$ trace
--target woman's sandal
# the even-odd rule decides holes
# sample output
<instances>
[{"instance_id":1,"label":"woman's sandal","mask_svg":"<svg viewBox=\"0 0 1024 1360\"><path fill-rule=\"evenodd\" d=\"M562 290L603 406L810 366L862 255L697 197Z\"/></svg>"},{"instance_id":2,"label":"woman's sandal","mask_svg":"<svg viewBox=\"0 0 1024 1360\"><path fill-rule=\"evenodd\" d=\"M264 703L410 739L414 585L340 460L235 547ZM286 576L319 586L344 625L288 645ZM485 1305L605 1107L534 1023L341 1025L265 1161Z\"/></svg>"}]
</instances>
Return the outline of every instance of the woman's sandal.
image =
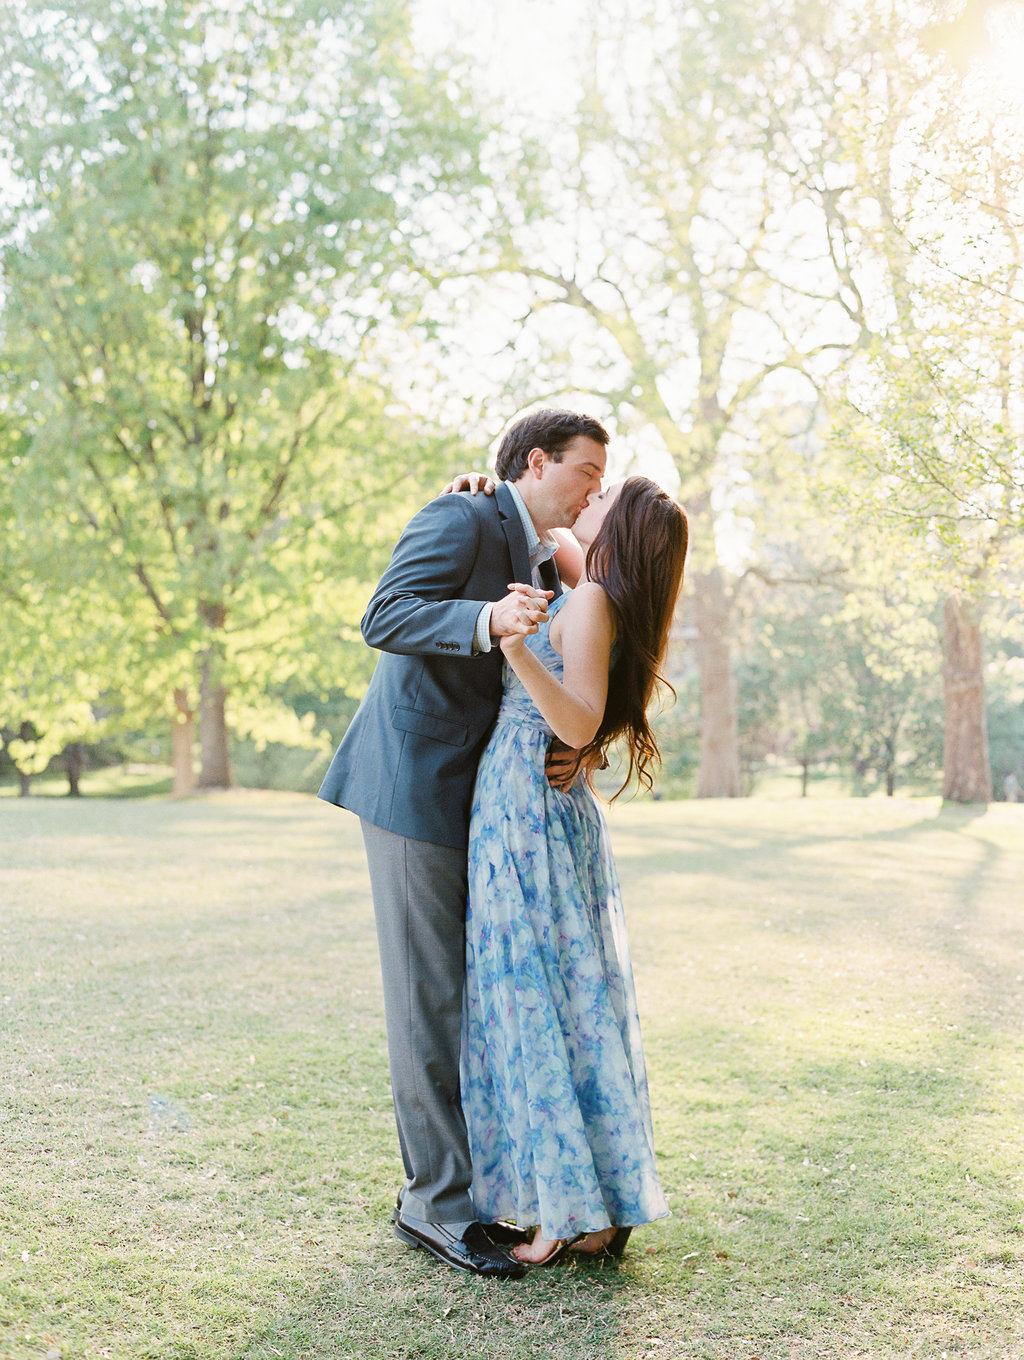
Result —
<instances>
[{"instance_id":1,"label":"woman's sandal","mask_svg":"<svg viewBox=\"0 0 1024 1360\"><path fill-rule=\"evenodd\" d=\"M551 1251L543 1258L539 1260L531 1260L520 1257L514 1248L512 1254L515 1259L525 1265L539 1267L549 1267L560 1261L573 1246L573 1245L586 1235L582 1233L570 1238L557 1240Z\"/></svg>"},{"instance_id":2,"label":"woman's sandal","mask_svg":"<svg viewBox=\"0 0 1024 1360\"><path fill-rule=\"evenodd\" d=\"M581 1249L577 1248L577 1254L584 1257L598 1258L604 1256L610 1256L616 1259L621 1259L632 1231L632 1227L620 1227L615 1229L611 1238L601 1246L592 1250ZM575 1239L578 1243L582 1238L591 1235L586 1233Z\"/></svg>"}]
</instances>

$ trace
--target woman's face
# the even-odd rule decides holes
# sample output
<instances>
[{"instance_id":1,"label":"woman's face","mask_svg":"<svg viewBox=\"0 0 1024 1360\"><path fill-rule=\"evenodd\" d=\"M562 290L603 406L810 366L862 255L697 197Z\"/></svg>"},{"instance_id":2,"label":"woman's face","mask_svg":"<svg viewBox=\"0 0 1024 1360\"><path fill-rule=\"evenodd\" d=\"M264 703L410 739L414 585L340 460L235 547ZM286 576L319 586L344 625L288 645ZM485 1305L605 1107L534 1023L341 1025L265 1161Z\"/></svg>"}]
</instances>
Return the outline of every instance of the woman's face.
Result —
<instances>
[{"instance_id":1,"label":"woman's face","mask_svg":"<svg viewBox=\"0 0 1024 1360\"><path fill-rule=\"evenodd\" d=\"M620 493L623 483L619 482L602 491L595 492L591 494L585 507L576 519L572 532L579 543L586 549L594 541L608 511Z\"/></svg>"}]
</instances>

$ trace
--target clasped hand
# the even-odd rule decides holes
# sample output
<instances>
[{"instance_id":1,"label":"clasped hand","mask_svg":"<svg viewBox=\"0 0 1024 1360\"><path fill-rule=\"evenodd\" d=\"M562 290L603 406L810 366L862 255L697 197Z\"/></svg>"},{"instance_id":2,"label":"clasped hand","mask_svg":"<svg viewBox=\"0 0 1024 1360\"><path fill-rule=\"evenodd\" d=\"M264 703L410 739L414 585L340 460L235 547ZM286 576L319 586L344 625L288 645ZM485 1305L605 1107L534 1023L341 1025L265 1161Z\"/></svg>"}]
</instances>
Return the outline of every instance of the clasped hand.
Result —
<instances>
[{"instance_id":1,"label":"clasped hand","mask_svg":"<svg viewBox=\"0 0 1024 1360\"><path fill-rule=\"evenodd\" d=\"M493 604L490 619L490 631L492 635L501 639L501 648L506 654L523 646L526 636L537 633L540 624L546 621L548 613L548 603L553 595L553 591L544 591L519 583L511 583L507 596Z\"/></svg>"}]
</instances>

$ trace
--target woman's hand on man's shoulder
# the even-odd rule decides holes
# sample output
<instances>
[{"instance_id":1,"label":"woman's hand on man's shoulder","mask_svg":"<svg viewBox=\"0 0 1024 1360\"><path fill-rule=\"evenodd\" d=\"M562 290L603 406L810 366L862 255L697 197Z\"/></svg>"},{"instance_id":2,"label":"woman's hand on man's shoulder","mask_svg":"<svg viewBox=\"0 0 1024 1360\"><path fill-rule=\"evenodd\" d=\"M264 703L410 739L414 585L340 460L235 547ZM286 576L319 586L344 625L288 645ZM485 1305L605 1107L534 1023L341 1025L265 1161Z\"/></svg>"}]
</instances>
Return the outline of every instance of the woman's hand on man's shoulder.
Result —
<instances>
[{"instance_id":1,"label":"woman's hand on man's shoulder","mask_svg":"<svg viewBox=\"0 0 1024 1360\"><path fill-rule=\"evenodd\" d=\"M442 490L441 495L447 495L462 492L467 492L472 495L482 492L486 495L493 495L495 488L495 481L489 474L478 472L458 473Z\"/></svg>"}]
</instances>

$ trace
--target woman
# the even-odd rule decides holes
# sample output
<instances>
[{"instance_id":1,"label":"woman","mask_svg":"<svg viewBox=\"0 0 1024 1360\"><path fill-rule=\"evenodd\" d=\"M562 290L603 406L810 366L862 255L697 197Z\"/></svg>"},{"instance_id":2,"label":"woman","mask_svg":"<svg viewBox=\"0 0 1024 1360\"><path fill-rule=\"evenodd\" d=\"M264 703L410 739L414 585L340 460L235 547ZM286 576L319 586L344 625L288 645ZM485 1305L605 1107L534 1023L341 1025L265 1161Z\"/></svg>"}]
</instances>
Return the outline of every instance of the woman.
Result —
<instances>
[{"instance_id":1,"label":"woman","mask_svg":"<svg viewBox=\"0 0 1024 1360\"><path fill-rule=\"evenodd\" d=\"M502 706L478 771L470 829L467 970L463 1029L462 1092L474 1169L472 1196L481 1219L537 1226L531 1241L515 1248L521 1261L549 1265L568 1250L621 1252L631 1227L668 1214L655 1165L645 1069L619 888L603 816L587 780L580 778L569 792L552 789L545 776L545 755L552 735L598 761L614 739L625 738L631 778L648 787L659 753L645 713L658 679L686 554L687 526L682 509L648 478L636 477L592 497L573 528L587 561L578 586L557 600L535 636L501 639L508 669Z\"/></svg>"}]
</instances>

